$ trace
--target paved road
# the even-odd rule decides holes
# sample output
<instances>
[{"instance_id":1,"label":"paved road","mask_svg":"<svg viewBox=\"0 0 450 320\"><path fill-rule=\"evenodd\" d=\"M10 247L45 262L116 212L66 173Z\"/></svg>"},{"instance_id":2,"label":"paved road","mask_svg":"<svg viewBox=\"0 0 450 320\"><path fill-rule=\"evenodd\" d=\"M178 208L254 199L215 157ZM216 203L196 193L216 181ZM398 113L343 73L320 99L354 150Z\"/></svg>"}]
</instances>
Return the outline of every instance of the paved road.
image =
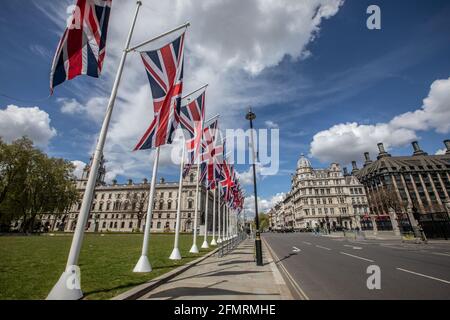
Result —
<instances>
[{"instance_id":1,"label":"paved road","mask_svg":"<svg viewBox=\"0 0 450 320\"><path fill-rule=\"evenodd\" d=\"M263 233L263 237L295 282L309 299L450 299L450 243L415 244L409 243L402 243L398 240L365 240L357 241L302 233L280 234ZM367 269L371 265L376 265L380 267L381 273L381 290L368 290L366 283L369 276Z\"/></svg>"}]
</instances>

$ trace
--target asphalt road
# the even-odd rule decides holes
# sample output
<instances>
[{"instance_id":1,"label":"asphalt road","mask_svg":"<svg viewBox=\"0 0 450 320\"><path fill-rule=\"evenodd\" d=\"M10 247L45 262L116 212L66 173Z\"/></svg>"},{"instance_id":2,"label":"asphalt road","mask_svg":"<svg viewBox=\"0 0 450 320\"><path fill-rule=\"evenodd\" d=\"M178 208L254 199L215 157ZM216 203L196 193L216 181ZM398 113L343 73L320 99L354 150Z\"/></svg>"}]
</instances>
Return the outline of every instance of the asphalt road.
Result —
<instances>
[{"instance_id":1,"label":"asphalt road","mask_svg":"<svg viewBox=\"0 0 450 320\"><path fill-rule=\"evenodd\" d=\"M398 240L363 240L359 241L300 233L275 234L269 233L263 233L263 238L277 257L295 283L309 299L450 299L450 243L437 243L423 244L403 243ZM368 289L367 280L371 274L367 274L367 268L372 265L379 266L381 273L381 289Z\"/></svg>"}]
</instances>

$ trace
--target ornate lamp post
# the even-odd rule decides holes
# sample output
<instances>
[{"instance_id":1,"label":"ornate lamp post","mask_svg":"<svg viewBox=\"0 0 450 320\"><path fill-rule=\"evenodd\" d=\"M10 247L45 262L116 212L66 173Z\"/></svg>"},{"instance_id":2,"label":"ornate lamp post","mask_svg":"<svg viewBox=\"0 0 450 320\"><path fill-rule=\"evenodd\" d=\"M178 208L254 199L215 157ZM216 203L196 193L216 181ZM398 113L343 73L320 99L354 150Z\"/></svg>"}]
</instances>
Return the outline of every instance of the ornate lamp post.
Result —
<instances>
[{"instance_id":1,"label":"ornate lamp post","mask_svg":"<svg viewBox=\"0 0 450 320\"><path fill-rule=\"evenodd\" d=\"M252 153L252 157L253 161L252 165L253 169L253 181L254 187L255 209L255 223L256 227L255 234L255 238L256 260L256 266L263 266L262 255L262 251L260 235L259 224L258 204L257 197L256 173L255 162L256 160L254 144L253 129L253 121L257 116L251 111L250 107L248 113L246 114L246 118L250 123L250 134Z\"/></svg>"}]
</instances>

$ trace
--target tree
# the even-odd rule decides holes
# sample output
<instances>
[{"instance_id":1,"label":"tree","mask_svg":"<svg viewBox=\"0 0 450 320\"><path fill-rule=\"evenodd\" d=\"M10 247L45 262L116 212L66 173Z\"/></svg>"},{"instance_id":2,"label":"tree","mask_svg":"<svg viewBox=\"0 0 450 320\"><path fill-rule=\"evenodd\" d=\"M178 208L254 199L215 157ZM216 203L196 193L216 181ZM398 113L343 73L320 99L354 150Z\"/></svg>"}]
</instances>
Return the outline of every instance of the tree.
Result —
<instances>
[{"instance_id":1,"label":"tree","mask_svg":"<svg viewBox=\"0 0 450 320\"><path fill-rule=\"evenodd\" d=\"M79 196L73 181L73 164L66 160L55 158L50 158L41 151L33 147L32 141L25 137L15 141L9 145L1 143L0 172L0 220L4 225L8 225L15 220L21 220L20 230L24 232L31 232L35 229L36 217L42 214L63 214L77 201Z\"/></svg>"}]
</instances>

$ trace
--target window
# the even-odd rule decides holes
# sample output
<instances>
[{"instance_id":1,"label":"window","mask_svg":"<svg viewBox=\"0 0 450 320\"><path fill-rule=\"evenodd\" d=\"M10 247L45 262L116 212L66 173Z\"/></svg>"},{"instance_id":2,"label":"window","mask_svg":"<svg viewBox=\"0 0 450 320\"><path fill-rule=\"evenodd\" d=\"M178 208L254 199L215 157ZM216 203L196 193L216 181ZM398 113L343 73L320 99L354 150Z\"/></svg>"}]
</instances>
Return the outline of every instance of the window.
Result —
<instances>
[{"instance_id":1,"label":"window","mask_svg":"<svg viewBox=\"0 0 450 320\"><path fill-rule=\"evenodd\" d=\"M102 228L106 228L106 221L104 221L102 225Z\"/></svg>"},{"instance_id":2,"label":"window","mask_svg":"<svg viewBox=\"0 0 450 320\"><path fill-rule=\"evenodd\" d=\"M129 224L129 228L132 228L133 226L133 222L130 221Z\"/></svg>"},{"instance_id":3,"label":"window","mask_svg":"<svg viewBox=\"0 0 450 320\"><path fill-rule=\"evenodd\" d=\"M101 211L103 210L103 203L100 203L99 206L98 210Z\"/></svg>"},{"instance_id":4,"label":"window","mask_svg":"<svg viewBox=\"0 0 450 320\"><path fill-rule=\"evenodd\" d=\"M125 223L123 220L121 223L121 228L124 228L125 227Z\"/></svg>"},{"instance_id":5,"label":"window","mask_svg":"<svg viewBox=\"0 0 450 320\"><path fill-rule=\"evenodd\" d=\"M106 205L106 209L107 211L110 210L110 205L109 201Z\"/></svg>"},{"instance_id":6,"label":"window","mask_svg":"<svg viewBox=\"0 0 450 320\"><path fill-rule=\"evenodd\" d=\"M172 206L172 202L170 201L169 200L167 207L168 210L171 210Z\"/></svg>"},{"instance_id":7,"label":"window","mask_svg":"<svg viewBox=\"0 0 450 320\"><path fill-rule=\"evenodd\" d=\"M163 202L162 200L159 204L159 210L163 210Z\"/></svg>"},{"instance_id":8,"label":"window","mask_svg":"<svg viewBox=\"0 0 450 320\"><path fill-rule=\"evenodd\" d=\"M193 205L192 203L194 202L191 200L189 200L188 203L188 209L192 209Z\"/></svg>"}]
</instances>

